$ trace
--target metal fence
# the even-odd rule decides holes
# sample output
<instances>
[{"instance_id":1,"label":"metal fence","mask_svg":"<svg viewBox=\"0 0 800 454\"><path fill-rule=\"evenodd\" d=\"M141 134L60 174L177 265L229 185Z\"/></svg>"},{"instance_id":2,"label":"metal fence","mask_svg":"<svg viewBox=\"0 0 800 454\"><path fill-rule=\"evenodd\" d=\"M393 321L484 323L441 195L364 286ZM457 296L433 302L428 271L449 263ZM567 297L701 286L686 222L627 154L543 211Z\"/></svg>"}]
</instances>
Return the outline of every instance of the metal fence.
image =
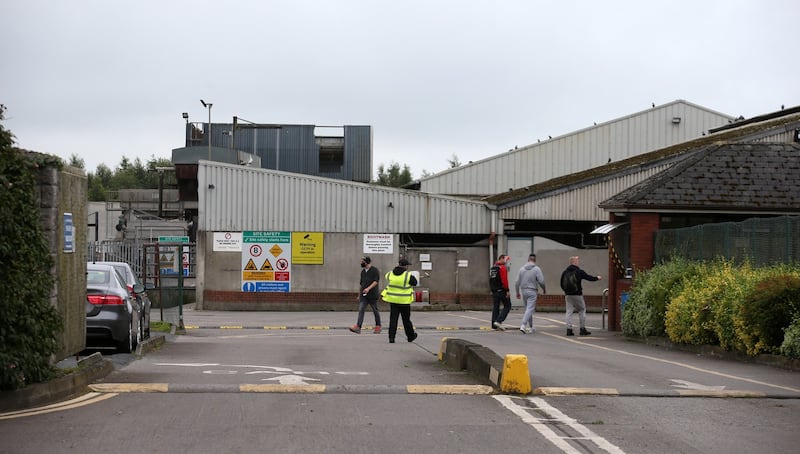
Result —
<instances>
[{"instance_id":1,"label":"metal fence","mask_svg":"<svg viewBox=\"0 0 800 454\"><path fill-rule=\"evenodd\" d=\"M148 294L155 307L167 308L194 302L194 288L196 284L195 265L196 247L195 243L154 243L134 239L122 241L101 241L88 243L87 257L89 261L116 261L130 264L134 272L148 290Z\"/></svg>"},{"instance_id":2,"label":"metal fence","mask_svg":"<svg viewBox=\"0 0 800 454\"><path fill-rule=\"evenodd\" d=\"M739 264L747 260L752 264L758 266L780 263L800 263L800 216L782 216L769 218L754 218L741 222L730 222L700 225L687 228L660 230L656 232L655 243L655 258L657 263L668 260L674 256L681 256L692 260L705 261L721 258L727 258Z\"/></svg>"}]
</instances>

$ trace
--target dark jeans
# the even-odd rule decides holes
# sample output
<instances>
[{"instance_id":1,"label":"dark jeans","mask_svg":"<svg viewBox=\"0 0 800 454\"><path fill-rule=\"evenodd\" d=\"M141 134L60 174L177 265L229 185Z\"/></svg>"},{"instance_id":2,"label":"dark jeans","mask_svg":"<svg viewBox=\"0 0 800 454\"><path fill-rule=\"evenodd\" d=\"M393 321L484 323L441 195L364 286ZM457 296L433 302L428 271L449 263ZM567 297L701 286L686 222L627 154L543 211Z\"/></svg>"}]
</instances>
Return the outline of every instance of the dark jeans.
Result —
<instances>
[{"instance_id":1,"label":"dark jeans","mask_svg":"<svg viewBox=\"0 0 800 454\"><path fill-rule=\"evenodd\" d=\"M357 326L360 328L362 325L364 318L364 316L367 305L370 305L372 308L376 326L381 326L380 314L378 308L378 302L376 298L371 300L366 297L362 295L359 299L359 305L357 322Z\"/></svg>"},{"instance_id":2,"label":"dark jeans","mask_svg":"<svg viewBox=\"0 0 800 454\"><path fill-rule=\"evenodd\" d=\"M503 323L511 310L511 303L510 298L504 290L496 290L492 292L493 303L492 314L492 322L491 327L494 328L494 323ZM500 309L501 302L503 306L502 312Z\"/></svg>"},{"instance_id":3,"label":"dark jeans","mask_svg":"<svg viewBox=\"0 0 800 454\"><path fill-rule=\"evenodd\" d=\"M398 316L402 316L403 325L406 337L410 341L414 333L414 328L410 318L411 308L411 304L404 304L390 303L390 323L388 336L390 340L394 341L398 325Z\"/></svg>"}]
</instances>

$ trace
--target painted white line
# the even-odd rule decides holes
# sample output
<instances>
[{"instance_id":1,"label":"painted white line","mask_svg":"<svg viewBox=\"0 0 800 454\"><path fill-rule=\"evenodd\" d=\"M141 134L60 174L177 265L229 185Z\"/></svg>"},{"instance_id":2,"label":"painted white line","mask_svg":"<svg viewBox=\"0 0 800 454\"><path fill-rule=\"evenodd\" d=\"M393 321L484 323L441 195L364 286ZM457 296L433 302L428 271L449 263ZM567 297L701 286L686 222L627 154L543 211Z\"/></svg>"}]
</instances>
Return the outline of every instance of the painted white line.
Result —
<instances>
[{"instance_id":1,"label":"painted white line","mask_svg":"<svg viewBox=\"0 0 800 454\"><path fill-rule=\"evenodd\" d=\"M546 416L543 418L534 416L528 410L514 403L510 396L492 396L513 413L520 417L522 421L534 428L549 441L564 452L578 454L583 452L570 444L567 440L575 440L590 441L606 452L614 454L624 454L623 450L566 415L562 412L546 403L543 399L535 397L526 398L536 406L533 410ZM556 434L551 427L555 424L560 424L568 427L580 435L580 437L567 437Z\"/></svg>"},{"instance_id":2,"label":"painted white line","mask_svg":"<svg viewBox=\"0 0 800 454\"><path fill-rule=\"evenodd\" d=\"M119 394L113 393L105 394L92 392L78 398L46 406L13 412L0 414L0 420L12 419L49 413L76 408L92 404L117 396Z\"/></svg>"},{"instance_id":3,"label":"painted white line","mask_svg":"<svg viewBox=\"0 0 800 454\"><path fill-rule=\"evenodd\" d=\"M800 393L800 388L778 385L765 382L706 369L675 361L668 360L647 355L639 354L613 348L590 344L580 339L565 338L564 336L543 332L542 335L560 339L566 342L569 342L584 346L644 359L672 365L716 376L779 389L793 392Z\"/></svg>"}]
</instances>

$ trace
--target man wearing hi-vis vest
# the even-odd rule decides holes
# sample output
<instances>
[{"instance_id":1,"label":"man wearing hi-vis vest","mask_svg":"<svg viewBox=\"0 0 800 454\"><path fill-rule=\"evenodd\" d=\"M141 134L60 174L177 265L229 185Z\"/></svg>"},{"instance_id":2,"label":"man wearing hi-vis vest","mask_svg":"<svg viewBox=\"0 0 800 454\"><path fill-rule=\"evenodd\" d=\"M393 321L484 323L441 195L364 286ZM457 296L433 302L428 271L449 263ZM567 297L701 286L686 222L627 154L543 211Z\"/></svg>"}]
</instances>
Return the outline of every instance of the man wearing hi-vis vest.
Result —
<instances>
[{"instance_id":1,"label":"man wearing hi-vis vest","mask_svg":"<svg viewBox=\"0 0 800 454\"><path fill-rule=\"evenodd\" d=\"M390 343L395 343L395 337L397 329L398 316L402 316L403 325L408 342L413 342L418 336L410 319L411 305L415 298L415 293L413 287L418 284L416 278L408 271L409 261L401 257L397 266L385 275L387 285L381 294L384 301L390 304L390 322L388 334Z\"/></svg>"}]
</instances>

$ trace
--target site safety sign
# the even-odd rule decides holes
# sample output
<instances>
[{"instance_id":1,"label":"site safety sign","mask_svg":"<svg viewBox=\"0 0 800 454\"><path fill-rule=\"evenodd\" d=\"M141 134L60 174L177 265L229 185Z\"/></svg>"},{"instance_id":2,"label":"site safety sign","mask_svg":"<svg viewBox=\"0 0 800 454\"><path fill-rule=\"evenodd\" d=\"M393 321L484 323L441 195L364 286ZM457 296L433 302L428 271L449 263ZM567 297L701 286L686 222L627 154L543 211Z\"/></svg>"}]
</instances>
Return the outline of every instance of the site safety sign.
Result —
<instances>
[{"instance_id":1,"label":"site safety sign","mask_svg":"<svg viewBox=\"0 0 800 454\"><path fill-rule=\"evenodd\" d=\"M251 231L243 231L242 236L242 292L289 292L291 288L291 232Z\"/></svg>"}]
</instances>

